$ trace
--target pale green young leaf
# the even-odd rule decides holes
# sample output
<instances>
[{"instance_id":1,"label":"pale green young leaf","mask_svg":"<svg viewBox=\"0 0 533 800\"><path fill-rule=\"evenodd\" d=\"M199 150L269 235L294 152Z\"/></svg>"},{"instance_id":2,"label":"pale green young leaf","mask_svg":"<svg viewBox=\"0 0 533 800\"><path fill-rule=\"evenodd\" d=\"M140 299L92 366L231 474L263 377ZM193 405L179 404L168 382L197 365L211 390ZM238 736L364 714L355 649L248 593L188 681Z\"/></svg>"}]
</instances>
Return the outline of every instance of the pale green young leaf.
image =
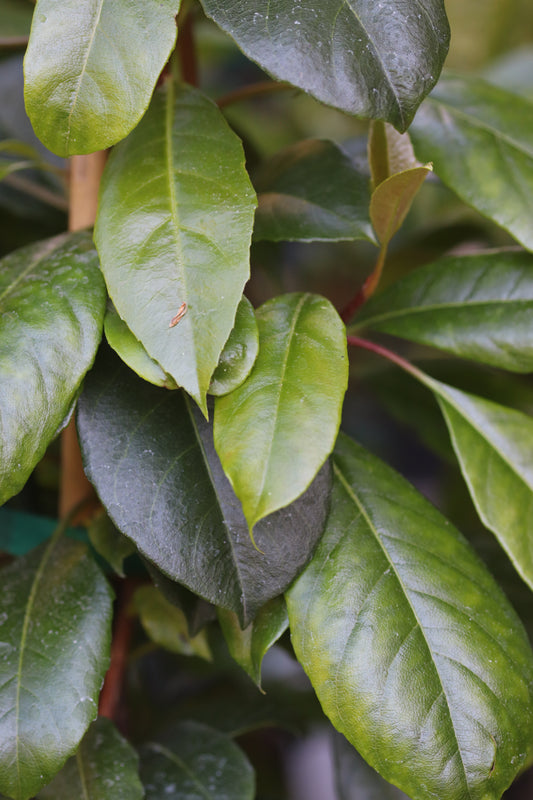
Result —
<instances>
[{"instance_id":1,"label":"pale green young leaf","mask_svg":"<svg viewBox=\"0 0 533 800\"><path fill-rule=\"evenodd\" d=\"M246 378L249 374L257 357L259 346L257 324L253 307L249 300L243 296L237 308L234 326L220 356L218 364L213 374L208 391L210 395L217 396L226 394L237 388Z\"/></svg>"},{"instance_id":2,"label":"pale green young leaf","mask_svg":"<svg viewBox=\"0 0 533 800\"><path fill-rule=\"evenodd\" d=\"M431 169L431 164L412 168L393 174L380 183L372 194L370 204L370 217L379 241L382 246L387 246L391 239L403 223L419 190Z\"/></svg>"},{"instance_id":3,"label":"pale green young leaf","mask_svg":"<svg viewBox=\"0 0 533 800\"><path fill-rule=\"evenodd\" d=\"M328 300L318 295L294 293L275 298L262 305L257 312L260 348L258 357L249 378L232 393L216 400L214 423L215 446L223 467L243 508L250 530L262 518L289 504L306 490L333 448L338 429L348 374L345 328L336 311Z\"/></svg>"},{"instance_id":4,"label":"pale green young leaf","mask_svg":"<svg viewBox=\"0 0 533 800\"><path fill-rule=\"evenodd\" d=\"M25 99L27 111L37 136L53 152L62 156L92 152L106 148L121 140L136 126L148 106L155 84L175 44L177 32L175 18L180 6L180 0L61 0L37 0L29 43L25 59Z\"/></svg>"},{"instance_id":5,"label":"pale green young leaf","mask_svg":"<svg viewBox=\"0 0 533 800\"><path fill-rule=\"evenodd\" d=\"M245 169L242 145L214 103L193 88L168 82L155 94L148 111L133 133L115 148L104 171L95 236L108 289L118 313L149 354L173 380L191 394L205 412L207 389L223 348L234 325L235 316L249 272L249 250L256 198Z\"/></svg>"}]
</instances>

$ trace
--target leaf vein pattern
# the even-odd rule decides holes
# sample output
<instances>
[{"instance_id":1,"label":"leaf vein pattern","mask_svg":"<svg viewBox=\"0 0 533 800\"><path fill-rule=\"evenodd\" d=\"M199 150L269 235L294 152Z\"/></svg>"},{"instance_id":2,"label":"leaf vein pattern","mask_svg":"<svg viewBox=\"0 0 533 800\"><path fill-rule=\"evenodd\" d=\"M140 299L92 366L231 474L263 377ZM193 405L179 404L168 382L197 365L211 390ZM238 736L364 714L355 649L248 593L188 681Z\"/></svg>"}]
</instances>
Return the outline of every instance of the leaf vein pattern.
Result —
<instances>
[{"instance_id":1,"label":"leaf vein pattern","mask_svg":"<svg viewBox=\"0 0 533 800\"><path fill-rule=\"evenodd\" d=\"M395 576L407 602L420 631L431 660L435 674L443 692L445 699L452 730L464 777L465 783L469 796L471 796L466 773L466 769L460 749L450 704L448 697L435 661L435 656L425 635L424 629L418 617L402 579L384 546L379 534L373 523L352 487L344 476L341 470L333 459L333 468L344 488L348 496L359 509L364 520L365 520L370 532L372 532L376 541L382 549L384 556Z\"/></svg>"},{"instance_id":2,"label":"leaf vein pattern","mask_svg":"<svg viewBox=\"0 0 533 800\"><path fill-rule=\"evenodd\" d=\"M147 746L157 753L165 757L172 762L179 766L192 781L197 788L202 797L208 800L214 800L213 795L207 791L205 787L198 779L193 771L189 767L178 755L161 745L155 743L151 743Z\"/></svg>"}]
</instances>

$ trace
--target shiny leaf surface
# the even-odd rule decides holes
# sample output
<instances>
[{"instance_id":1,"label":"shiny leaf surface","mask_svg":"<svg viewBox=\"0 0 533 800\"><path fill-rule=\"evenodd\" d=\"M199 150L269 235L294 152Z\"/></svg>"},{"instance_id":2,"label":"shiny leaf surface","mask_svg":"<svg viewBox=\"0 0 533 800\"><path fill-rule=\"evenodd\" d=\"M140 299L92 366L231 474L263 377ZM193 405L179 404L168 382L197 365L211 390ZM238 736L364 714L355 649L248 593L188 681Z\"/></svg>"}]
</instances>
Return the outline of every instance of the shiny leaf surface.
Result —
<instances>
[{"instance_id":1,"label":"shiny leaf surface","mask_svg":"<svg viewBox=\"0 0 533 800\"><path fill-rule=\"evenodd\" d=\"M504 595L463 538L446 519L393 470L346 437L341 437L333 456L334 480L332 507L326 531L310 564L287 593L290 625L296 654L309 676L325 711L339 730L375 769L415 800L498 800L524 762L533 742L533 656L524 629Z\"/></svg>"},{"instance_id":2,"label":"shiny leaf surface","mask_svg":"<svg viewBox=\"0 0 533 800\"><path fill-rule=\"evenodd\" d=\"M253 307L244 295L238 306L234 326L220 356L218 364L213 374L209 388L209 394L216 396L227 394L237 388L246 378L250 372L257 357L259 347L258 330Z\"/></svg>"},{"instance_id":3,"label":"shiny leaf surface","mask_svg":"<svg viewBox=\"0 0 533 800\"><path fill-rule=\"evenodd\" d=\"M447 424L455 451L472 498L482 521L496 536L522 578L533 588L533 522L527 510L533 506L533 418L523 413L459 390L426 376L423 381L435 393Z\"/></svg>"},{"instance_id":4,"label":"shiny leaf surface","mask_svg":"<svg viewBox=\"0 0 533 800\"><path fill-rule=\"evenodd\" d=\"M112 595L108 584L82 544L64 539L57 542L53 540L18 559L1 571L2 610L0 621L0 790L15 800L27 800L50 781L76 749L87 728L97 713L98 696L108 664L112 610Z\"/></svg>"},{"instance_id":5,"label":"shiny leaf surface","mask_svg":"<svg viewBox=\"0 0 533 800\"><path fill-rule=\"evenodd\" d=\"M215 401L215 448L241 504L250 529L261 519L295 500L309 485L333 448L339 425L343 399L347 384L348 362L346 352L345 327L329 301L317 295L295 293L271 299L257 310L260 348L258 358L248 379L235 391Z\"/></svg>"},{"instance_id":6,"label":"shiny leaf surface","mask_svg":"<svg viewBox=\"0 0 533 800\"><path fill-rule=\"evenodd\" d=\"M249 274L249 249L256 198L244 167L243 147L214 104L193 88L168 83L155 94L147 114L129 138L114 149L104 173L95 236L108 289L119 314L153 359L205 409L205 396L213 372L232 329L245 282Z\"/></svg>"},{"instance_id":7,"label":"shiny leaf surface","mask_svg":"<svg viewBox=\"0 0 533 800\"><path fill-rule=\"evenodd\" d=\"M359 311L349 330L354 330L362 325L427 345L431 345L464 357L517 372L533 372L533 256L522 252L502 251L470 256L444 258L432 264L414 271L367 302Z\"/></svg>"},{"instance_id":8,"label":"shiny leaf surface","mask_svg":"<svg viewBox=\"0 0 533 800\"><path fill-rule=\"evenodd\" d=\"M121 735L110 720L100 716L91 726L84 737L74 757L69 760L61 771L48 786L39 793L38 800L96 800L142 800L144 796L144 789L140 782L138 771L138 757L135 751Z\"/></svg>"},{"instance_id":9,"label":"shiny leaf surface","mask_svg":"<svg viewBox=\"0 0 533 800\"><path fill-rule=\"evenodd\" d=\"M229 737L209 727L191 722L183 722L162 742L145 744L141 752L141 774L146 790L146 800L200 800L253 800L255 779L252 768L243 752Z\"/></svg>"},{"instance_id":10,"label":"shiny leaf surface","mask_svg":"<svg viewBox=\"0 0 533 800\"><path fill-rule=\"evenodd\" d=\"M195 655L211 661L211 651L204 631L191 638L187 630L187 619L182 611L167 600L155 587L146 585L139 588L135 593L133 603L140 617L141 623L146 633L153 642L169 651L190 656Z\"/></svg>"},{"instance_id":11,"label":"shiny leaf surface","mask_svg":"<svg viewBox=\"0 0 533 800\"><path fill-rule=\"evenodd\" d=\"M264 0L247 0L243 3L236 0L201 0L206 13L235 40L244 53L276 78L290 82L328 104L360 116L387 120L400 130L407 128L421 100L437 80L448 50L449 30L443 4L438 0L428 0L422 5L416 0L385 0L381 4L348 0L340 6L335 0L293 2L289 0L280 0L273 6Z\"/></svg>"},{"instance_id":12,"label":"shiny leaf surface","mask_svg":"<svg viewBox=\"0 0 533 800\"><path fill-rule=\"evenodd\" d=\"M332 241L362 239L375 241L368 213L370 197L368 176L358 171L351 160L332 142L318 140L306 140L291 146L264 163L254 182L258 195L258 206L255 220L254 239L276 241L290 240L309 241Z\"/></svg>"},{"instance_id":13,"label":"shiny leaf surface","mask_svg":"<svg viewBox=\"0 0 533 800\"><path fill-rule=\"evenodd\" d=\"M84 233L61 236L26 247L12 253L0 261L0 416L2 420L2 435L0 441L0 505L20 490L69 412L83 376L92 364L101 335L105 305L105 287L98 266L98 260L89 233Z\"/></svg>"},{"instance_id":14,"label":"shiny leaf surface","mask_svg":"<svg viewBox=\"0 0 533 800\"><path fill-rule=\"evenodd\" d=\"M255 534L260 552L252 546L241 507L227 480L214 450L211 427L182 392L170 392L154 387L138 378L110 353L102 355L87 378L79 404L78 427L86 469L113 521L163 573L216 605L235 611L243 624L248 624L262 605L282 592L308 560L322 531L327 513L330 478L329 469L323 470L307 493L296 503L258 525Z\"/></svg>"},{"instance_id":15,"label":"shiny leaf surface","mask_svg":"<svg viewBox=\"0 0 533 800\"><path fill-rule=\"evenodd\" d=\"M141 342L135 337L126 324L119 316L115 308L109 303L104 320L104 329L106 338L109 344L127 365L143 379L155 385L171 389L177 388L175 381L163 371L159 364L150 357Z\"/></svg>"},{"instance_id":16,"label":"shiny leaf surface","mask_svg":"<svg viewBox=\"0 0 533 800\"><path fill-rule=\"evenodd\" d=\"M63 0L59 4L54 0L38 0L35 10L30 39L25 59L25 99L27 111L37 136L51 151L63 156L92 152L109 147L124 138L137 124L148 106L155 83L173 48L176 38L175 17L179 10L180 0Z\"/></svg>"},{"instance_id":17,"label":"shiny leaf surface","mask_svg":"<svg viewBox=\"0 0 533 800\"><path fill-rule=\"evenodd\" d=\"M533 202L533 103L475 78L446 77L440 80L437 88L421 107L409 132L419 159L432 161L437 175L467 203L504 228L529 250L533 249L533 230L531 224L530 208Z\"/></svg>"},{"instance_id":18,"label":"shiny leaf surface","mask_svg":"<svg viewBox=\"0 0 533 800\"><path fill-rule=\"evenodd\" d=\"M230 653L234 659L247 673L257 685L261 687L261 664L266 653L288 628L288 619L285 601L282 596L269 601L260 611L254 621L243 630L239 623L238 617L233 612L218 608L218 618Z\"/></svg>"}]
</instances>

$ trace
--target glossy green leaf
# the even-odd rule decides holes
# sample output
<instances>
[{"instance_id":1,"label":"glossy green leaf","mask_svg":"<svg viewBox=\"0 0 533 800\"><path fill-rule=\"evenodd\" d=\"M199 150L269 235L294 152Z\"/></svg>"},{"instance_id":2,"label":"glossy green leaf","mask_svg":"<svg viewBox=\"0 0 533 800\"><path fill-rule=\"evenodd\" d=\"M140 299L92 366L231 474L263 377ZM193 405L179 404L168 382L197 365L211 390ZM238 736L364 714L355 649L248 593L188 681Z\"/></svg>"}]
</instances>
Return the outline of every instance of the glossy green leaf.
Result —
<instances>
[{"instance_id":1,"label":"glossy green leaf","mask_svg":"<svg viewBox=\"0 0 533 800\"><path fill-rule=\"evenodd\" d=\"M436 395L447 424L455 451L472 498L483 522L496 536L522 578L533 590L533 522L527 510L533 507L533 418L523 413L459 390L423 375L422 380Z\"/></svg>"},{"instance_id":2,"label":"glossy green leaf","mask_svg":"<svg viewBox=\"0 0 533 800\"><path fill-rule=\"evenodd\" d=\"M498 800L524 763L533 743L533 656L523 626L502 592L468 545L447 520L392 469L348 439L341 436L333 458L334 486L329 524L311 562L287 594L290 625L296 654L309 676L325 712L339 730L380 774L415 800Z\"/></svg>"},{"instance_id":3,"label":"glossy green leaf","mask_svg":"<svg viewBox=\"0 0 533 800\"><path fill-rule=\"evenodd\" d=\"M0 784L0 790L15 800L27 800L50 781L76 749L90 723L96 716L99 693L108 664L112 610L112 593L105 579L81 543L62 539L52 540L18 559L1 571L2 603L0 618Z\"/></svg>"},{"instance_id":4,"label":"glossy green leaf","mask_svg":"<svg viewBox=\"0 0 533 800\"><path fill-rule=\"evenodd\" d=\"M358 171L351 161L334 142L319 140L306 140L293 145L265 162L253 181L259 196L255 220L254 239L276 241L290 240L309 241L332 241L362 239L375 241L368 210L370 199L368 176Z\"/></svg>"},{"instance_id":5,"label":"glossy green leaf","mask_svg":"<svg viewBox=\"0 0 533 800\"><path fill-rule=\"evenodd\" d=\"M322 531L327 513L330 477L326 467L304 497L290 507L272 516L256 527L256 541L261 553L253 547L240 505L227 480L214 450L211 427L184 393L159 389L141 380L110 353L104 353L86 379L78 407L78 427L86 469L113 521L164 574L216 605L235 611L243 623L247 625L262 605L282 592L308 560Z\"/></svg>"},{"instance_id":6,"label":"glossy green leaf","mask_svg":"<svg viewBox=\"0 0 533 800\"><path fill-rule=\"evenodd\" d=\"M100 717L91 726L80 744L75 756L69 760L61 771L48 786L39 793L38 800L93 800L143 800L144 790L138 774L138 757L136 752L120 734L110 720Z\"/></svg>"},{"instance_id":7,"label":"glossy green leaf","mask_svg":"<svg viewBox=\"0 0 533 800\"><path fill-rule=\"evenodd\" d=\"M242 800L253 800L255 784L253 770L245 755L229 737L209 727L191 722L184 722L174 728L173 733L160 742L151 742L141 749L141 774L146 790L146 800Z\"/></svg>"},{"instance_id":8,"label":"glossy green leaf","mask_svg":"<svg viewBox=\"0 0 533 800\"><path fill-rule=\"evenodd\" d=\"M336 800L410 800L404 792L386 781L374 770L365 761L343 736L336 734L333 738L333 752L335 768L335 785L337 793Z\"/></svg>"},{"instance_id":9,"label":"glossy green leaf","mask_svg":"<svg viewBox=\"0 0 533 800\"><path fill-rule=\"evenodd\" d=\"M275 298L264 304L257 312L260 347L259 356L249 377L236 391L216 400L214 426L215 446L225 472L241 502L250 530L260 519L294 501L309 485L333 448L338 429L348 374L345 327L329 301L317 295L294 293Z\"/></svg>"},{"instance_id":10,"label":"glossy green leaf","mask_svg":"<svg viewBox=\"0 0 533 800\"><path fill-rule=\"evenodd\" d=\"M61 236L23 248L10 254L0 261L0 414L2 421L2 435L0 441L0 505L20 490L70 411L83 376L92 363L101 335L105 305L105 287L98 266L98 260L89 233L84 233Z\"/></svg>"},{"instance_id":11,"label":"glossy green leaf","mask_svg":"<svg viewBox=\"0 0 533 800\"><path fill-rule=\"evenodd\" d=\"M533 103L473 77L447 77L440 80L437 88L421 107L409 131L418 157L433 162L436 174L467 203L504 228L528 249L533 249L533 230L531 223L530 207L533 203Z\"/></svg>"},{"instance_id":12,"label":"glossy green leaf","mask_svg":"<svg viewBox=\"0 0 533 800\"><path fill-rule=\"evenodd\" d=\"M368 158L371 174L373 189L394 174L408 170L421 165L417 162L411 141L408 133L399 133L390 124L379 121L371 123L368 140Z\"/></svg>"},{"instance_id":13,"label":"glossy green leaf","mask_svg":"<svg viewBox=\"0 0 533 800\"><path fill-rule=\"evenodd\" d=\"M166 600L163 594L153 586L146 585L139 588L134 595L133 604L139 614L142 626L150 639L158 645L172 652L190 656L196 655L207 660L211 660L211 651L204 631L193 637L188 634L187 627L187 620L183 612L173 604Z\"/></svg>"},{"instance_id":14,"label":"glossy green leaf","mask_svg":"<svg viewBox=\"0 0 533 800\"><path fill-rule=\"evenodd\" d=\"M108 516L105 511L101 511L88 525L88 534L91 544L99 555L106 559L113 569L120 577L124 577L124 560L129 556L136 552L134 544L126 537L118 531Z\"/></svg>"},{"instance_id":15,"label":"glossy green leaf","mask_svg":"<svg viewBox=\"0 0 533 800\"><path fill-rule=\"evenodd\" d=\"M129 138L114 149L104 173L95 236L108 288L118 313L154 360L205 409L206 391L224 345L230 334L245 283L249 275L249 249L256 198L244 167L243 147L215 105L196 90L169 81L155 94L147 114Z\"/></svg>"},{"instance_id":16,"label":"glossy green leaf","mask_svg":"<svg viewBox=\"0 0 533 800\"><path fill-rule=\"evenodd\" d=\"M533 372L533 257L527 253L510 251L495 251L477 255L445 258L414 271L376 296L372 297L359 311L350 327L350 331L364 326L448 351L460 356L517 372Z\"/></svg>"},{"instance_id":17,"label":"glossy green leaf","mask_svg":"<svg viewBox=\"0 0 533 800\"><path fill-rule=\"evenodd\" d=\"M340 6L336 0L323 0L319 3L279 0L273 7L262 0L248 0L241 2L222 0L201 0L205 11L222 28L229 33L245 53L276 78L287 81L305 90L323 102L359 116L388 120L400 130L407 128L421 100L437 80L448 50L449 30L443 3L439 0L427 0L423 6L416 0L385 0L381 3L362 4L354 0L348 0Z\"/></svg>"},{"instance_id":18,"label":"glossy green leaf","mask_svg":"<svg viewBox=\"0 0 533 800\"><path fill-rule=\"evenodd\" d=\"M171 389L177 388L175 381L163 371L159 364L150 357L141 343L133 334L112 305L109 303L104 320L104 330L108 343L128 366L142 378L155 385Z\"/></svg>"},{"instance_id":19,"label":"glossy green leaf","mask_svg":"<svg viewBox=\"0 0 533 800\"><path fill-rule=\"evenodd\" d=\"M176 40L176 18L181 0L64 0L59 4L54 0L38 0L25 59L25 99L27 111L37 136L53 152L63 156L93 152L111 146L125 137L137 124L146 110L158 77L169 57Z\"/></svg>"},{"instance_id":20,"label":"glossy green leaf","mask_svg":"<svg viewBox=\"0 0 533 800\"><path fill-rule=\"evenodd\" d=\"M243 296L238 306L233 328L220 356L218 364L212 376L209 388L209 394L216 396L227 394L237 388L246 378L249 374L257 357L259 347L258 330L253 307L249 300Z\"/></svg>"},{"instance_id":21,"label":"glossy green leaf","mask_svg":"<svg viewBox=\"0 0 533 800\"><path fill-rule=\"evenodd\" d=\"M230 611L218 608L218 618L230 653L234 659L247 673L257 685L261 687L261 669L262 661L266 653L288 628L288 619L285 600L282 596L273 599L262 608L253 622L243 630L239 622L237 615Z\"/></svg>"},{"instance_id":22,"label":"glossy green leaf","mask_svg":"<svg viewBox=\"0 0 533 800\"><path fill-rule=\"evenodd\" d=\"M379 184L372 194L370 205L370 216L379 241L383 245L387 245L403 223L417 194L431 169L430 165L411 168L392 175Z\"/></svg>"}]
</instances>

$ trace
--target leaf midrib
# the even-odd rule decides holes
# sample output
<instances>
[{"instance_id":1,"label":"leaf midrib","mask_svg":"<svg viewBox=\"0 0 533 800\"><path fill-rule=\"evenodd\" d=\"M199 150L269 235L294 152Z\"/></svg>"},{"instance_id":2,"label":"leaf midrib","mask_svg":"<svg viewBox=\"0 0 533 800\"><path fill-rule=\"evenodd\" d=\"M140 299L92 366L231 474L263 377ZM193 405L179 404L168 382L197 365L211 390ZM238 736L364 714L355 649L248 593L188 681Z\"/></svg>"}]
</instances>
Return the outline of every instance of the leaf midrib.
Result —
<instances>
[{"instance_id":1,"label":"leaf midrib","mask_svg":"<svg viewBox=\"0 0 533 800\"><path fill-rule=\"evenodd\" d=\"M383 312L363 318L359 323L356 319L354 324L350 326L350 330L354 330L367 325L371 327L373 325L384 321L398 319L434 311L445 311L465 308L469 310L476 308L489 307L500 305L531 305L533 309L533 298L529 299L518 298L520 299L501 300L502 299L459 302L457 301L442 303L434 303L423 306L405 306L400 309L387 312Z\"/></svg>"},{"instance_id":2,"label":"leaf midrib","mask_svg":"<svg viewBox=\"0 0 533 800\"><path fill-rule=\"evenodd\" d=\"M20 651L16 676L17 682L16 686L15 709L15 757L17 776L18 793L22 794L19 750L20 738L19 734L20 718L20 692L22 685L22 671L26 644L31 615L39 585L43 575L46 565L57 542L54 536L50 541L44 553L40 564L35 574L26 605L23 622L20 640Z\"/></svg>"},{"instance_id":3,"label":"leaf midrib","mask_svg":"<svg viewBox=\"0 0 533 800\"><path fill-rule=\"evenodd\" d=\"M97 11L93 26L87 46L85 56L76 87L67 120L67 131L66 146L67 154L69 151L72 124L71 123L73 114L76 106L89 59L90 53L93 46L96 33L101 17L104 0L99 0Z\"/></svg>"},{"instance_id":4,"label":"leaf midrib","mask_svg":"<svg viewBox=\"0 0 533 800\"><path fill-rule=\"evenodd\" d=\"M445 700L458 753L464 776L466 789L470 798L472 798L466 772L466 770L459 744L450 708L450 703L429 643L425 634L424 628L411 601L403 581L396 568L395 564L391 559L388 552L382 542L377 530L369 517L365 508L353 490L351 485L345 478L341 470L335 462L335 457L332 457L333 470L347 493L359 510L384 555L386 560L395 576L421 633L423 638L440 685L442 694Z\"/></svg>"},{"instance_id":5,"label":"leaf midrib","mask_svg":"<svg viewBox=\"0 0 533 800\"><path fill-rule=\"evenodd\" d=\"M179 756L162 745L155 743L151 743L147 746L157 753L163 756L183 770L191 779L202 795L207 800L213 800L213 795L209 794L202 783L197 778L195 774Z\"/></svg>"},{"instance_id":6,"label":"leaf midrib","mask_svg":"<svg viewBox=\"0 0 533 800\"><path fill-rule=\"evenodd\" d=\"M264 466L262 479L259 490L257 493L257 500L254 510L254 515L256 514L262 498L269 469L274 441L279 418L279 409L283 392L283 384L293 340L295 328L303 306L311 295L308 293L303 293L293 312L291 323L286 340L288 344L285 349L285 354L282 363L278 381L276 385L279 387L274 405L274 410L272 416L273 421L272 430L267 449L263 462Z\"/></svg>"}]
</instances>

